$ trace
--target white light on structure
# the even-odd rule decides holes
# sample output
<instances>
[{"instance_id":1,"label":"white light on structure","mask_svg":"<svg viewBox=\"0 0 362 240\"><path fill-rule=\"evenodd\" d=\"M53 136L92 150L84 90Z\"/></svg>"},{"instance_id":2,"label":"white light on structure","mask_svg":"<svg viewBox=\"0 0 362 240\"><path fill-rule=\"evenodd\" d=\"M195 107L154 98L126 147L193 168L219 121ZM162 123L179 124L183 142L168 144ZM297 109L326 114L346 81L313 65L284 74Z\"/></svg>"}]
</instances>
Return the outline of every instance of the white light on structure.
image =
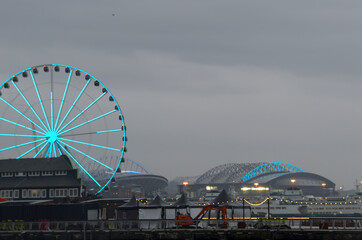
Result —
<instances>
[{"instance_id":1,"label":"white light on structure","mask_svg":"<svg viewBox=\"0 0 362 240\"><path fill-rule=\"evenodd\" d=\"M251 191L249 190L254 191L267 191L270 189L267 187L242 187L241 190L244 191Z\"/></svg>"},{"instance_id":2,"label":"white light on structure","mask_svg":"<svg viewBox=\"0 0 362 240\"><path fill-rule=\"evenodd\" d=\"M218 189L217 186L206 186L206 190L210 191L211 190L217 190Z\"/></svg>"},{"instance_id":3,"label":"white light on structure","mask_svg":"<svg viewBox=\"0 0 362 240\"><path fill-rule=\"evenodd\" d=\"M184 180L183 184L185 187L190 183L186 181L185 182Z\"/></svg>"}]
</instances>

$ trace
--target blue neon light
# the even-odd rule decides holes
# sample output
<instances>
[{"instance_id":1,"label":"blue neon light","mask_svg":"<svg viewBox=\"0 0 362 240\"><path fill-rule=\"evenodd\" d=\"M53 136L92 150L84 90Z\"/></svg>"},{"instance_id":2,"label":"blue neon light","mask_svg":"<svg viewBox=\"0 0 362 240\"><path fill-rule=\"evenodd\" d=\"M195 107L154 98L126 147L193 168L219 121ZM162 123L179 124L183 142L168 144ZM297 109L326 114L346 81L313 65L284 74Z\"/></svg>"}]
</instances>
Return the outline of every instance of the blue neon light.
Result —
<instances>
[{"instance_id":1,"label":"blue neon light","mask_svg":"<svg viewBox=\"0 0 362 240\"><path fill-rule=\"evenodd\" d=\"M30 152L34 150L43 144L47 142L46 141L45 139L44 141L32 148L26 152L16 158L18 159L24 156Z\"/></svg>"},{"instance_id":2,"label":"blue neon light","mask_svg":"<svg viewBox=\"0 0 362 240\"><path fill-rule=\"evenodd\" d=\"M58 131L60 132L75 120L86 111L93 105L102 97L107 93L104 93L102 94L89 105L84 109L70 121L64 126L59 130Z\"/></svg>"},{"instance_id":3,"label":"blue neon light","mask_svg":"<svg viewBox=\"0 0 362 240\"><path fill-rule=\"evenodd\" d=\"M59 137L58 133L54 131L50 131L45 134L47 135L45 135L48 140L49 143L53 143L53 142L57 141L58 137Z\"/></svg>"},{"instance_id":4,"label":"blue neon light","mask_svg":"<svg viewBox=\"0 0 362 240\"><path fill-rule=\"evenodd\" d=\"M253 178L262 174L273 172L305 172L304 170L294 165L288 163L280 162L273 162L269 163L263 164L255 168L247 173L242 179L243 182L247 181Z\"/></svg>"},{"instance_id":5,"label":"blue neon light","mask_svg":"<svg viewBox=\"0 0 362 240\"><path fill-rule=\"evenodd\" d=\"M89 85L90 81L87 81L85 85L79 94L76 99L73 103L72 105L63 119L56 129L56 131L58 131L62 124L66 119L76 103L85 90L88 85Z\"/></svg>"},{"instance_id":6,"label":"blue neon light","mask_svg":"<svg viewBox=\"0 0 362 240\"><path fill-rule=\"evenodd\" d=\"M2 120L9 123L22 127L29 130L33 132L33 131L37 132L41 134L45 134L44 133L37 130L33 129L30 128L17 123L11 121L0 117L0 120Z\"/></svg>"},{"instance_id":7,"label":"blue neon light","mask_svg":"<svg viewBox=\"0 0 362 240\"><path fill-rule=\"evenodd\" d=\"M2 149L0 149L0 152L3 151L9 150L15 148L27 145L38 142L44 140L44 139L45 138L41 139L25 143L9 147Z\"/></svg>"},{"instance_id":8,"label":"blue neon light","mask_svg":"<svg viewBox=\"0 0 362 240\"><path fill-rule=\"evenodd\" d=\"M101 118L106 116L116 111L117 110L113 110L109 112L97 117L87 121L74 127L60 133L59 133L60 135L75 129L89 123Z\"/></svg>"},{"instance_id":9,"label":"blue neon light","mask_svg":"<svg viewBox=\"0 0 362 240\"><path fill-rule=\"evenodd\" d=\"M85 172L100 188L102 186L90 175L92 174L89 174L87 170L73 157L62 145L57 145L59 146L75 161Z\"/></svg>"},{"instance_id":10,"label":"blue neon light","mask_svg":"<svg viewBox=\"0 0 362 240\"><path fill-rule=\"evenodd\" d=\"M87 143L79 141L68 139L64 138L60 138L64 141L68 141L77 143L85 145L97 147L111 150L116 151L121 151L120 149L112 148L99 145L91 144L92 143Z\"/></svg>"},{"instance_id":11,"label":"blue neon light","mask_svg":"<svg viewBox=\"0 0 362 240\"><path fill-rule=\"evenodd\" d=\"M37 154L41 154L39 153L42 152L43 149L47 146L48 142L46 142L43 147L39 150L33 158L35 158L39 155Z\"/></svg>"},{"instance_id":12,"label":"blue neon light","mask_svg":"<svg viewBox=\"0 0 362 240\"><path fill-rule=\"evenodd\" d=\"M58 122L62 109L63 105L66 95L68 88L69 83L71 79L72 73L73 70L71 70L69 74L66 86L64 92L60 107L59 108L59 109L56 121L54 127L55 129L56 127Z\"/></svg>"},{"instance_id":13,"label":"blue neon light","mask_svg":"<svg viewBox=\"0 0 362 240\"><path fill-rule=\"evenodd\" d=\"M6 103L6 104L12 108L22 116L26 119L32 123L40 129L45 132L47 132L43 129L37 124L25 115L22 113L17 109L9 103L4 99L1 96L0 99L1 100Z\"/></svg>"},{"instance_id":14,"label":"blue neon light","mask_svg":"<svg viewBox=\"0 0 362 240\"><path fill-rule=\"evenodd\" d=\"M49 123L47 117L42 101L40 95L36 84L35 81L32 71L29 71L34 85L34 87L36 91L41 107L43 111L44 116L48 127L48 131L50 128Z\"/></svg>"},{"instance_id":15,"label":"blue neon light","mask_svg":"<svg viewBox=\"0 0 362 240\"><path fill-rule=\"evenodd\" d=\"M47 158L48 158L49 154L49 150L50 152L52 148L52 142L50 142L47 149L46 153L44 157Z\"/></svg>"},{"instance_id":16,"label":"blue neon light","mask_svg":"<svg viewBox=\"0 0 362 240\"><path fill-rule=\"evenodd\" d=\"M0 134L0 136L7 136L22 137L39 137L37 138L41 137L39 138L44 138L44 136L36 135L28 135L14 134Z\"/></svg>"},{"instance_id":17,"label":"blue neon light","mask_svg":"<svg viewBox=\"0 0 362 240\"><path fill-rule=\"evenodd\" d=\"M28 105L34 114L38 119L42 125L43 125L45 129L47 129L45 125L39 116L28 101L26 97L23 94L15 83L16 82L11 81L17 90L24 100ZM45 131L44 128L43 131Z\"/></svg>"},{"instance_id":18,"label":"blue neon light","mask_svg":"<svg viewBox=\"0 0 362 240\"><path fill-rule=\"evenodd\" d=\"M113 171L115 170L110 167L101 162L90 156L79 150L64 142L60 140L59 141L59 142L71 148L85 156L94 161Z\"/></svg>"},{"instance_id":19,"label":"blue neon light","mask_svg":"<svg viewBox=\"0 0 362 240\"><path fill-rule=\"evenodd\" d=\"M122 131L122 129L116 129L114 130L110 130L100 131L95 132L97 133L103 133L116 132Z\"/></svg>"},{"instance_id":20,"label":"blue neon light","mask_svg":"<svg viewBox=\"0 0 362 240\"><path fill-rule=\"evenodd\" d=\"M53 149L55 158L57 157L56 149L55 144L56 146L55 142L53 145Z\"/></svg>"}]
</instances>

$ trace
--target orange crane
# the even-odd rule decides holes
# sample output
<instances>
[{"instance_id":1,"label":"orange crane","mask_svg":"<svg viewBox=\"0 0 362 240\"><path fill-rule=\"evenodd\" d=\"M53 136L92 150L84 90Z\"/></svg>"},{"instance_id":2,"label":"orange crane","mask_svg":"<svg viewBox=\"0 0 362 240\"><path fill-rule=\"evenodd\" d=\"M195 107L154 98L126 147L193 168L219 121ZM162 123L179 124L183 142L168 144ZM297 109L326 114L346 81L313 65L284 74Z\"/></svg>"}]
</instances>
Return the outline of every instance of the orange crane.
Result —
<instances>
[{"instance_id":1,"label":"orange crane","mask_svg":"<svg viewBox=\"0 0 362 240\"><path fill-rule=\"evenodd\" d=\"M190 226L195 225L194 221L199 219L203 217L207 211L215 210L216 211L220 211L222 215L222 218L224 222L224 226L226 227L227 226L226 217L226 207L224 206L221 207L209 205L204 207L203 207L199 214L193 219L192 218L190 215L184 214L179 214L175 217L175 221L176 225L183 226L181 227L186 227Z\"/></svg>"}]
</instances>

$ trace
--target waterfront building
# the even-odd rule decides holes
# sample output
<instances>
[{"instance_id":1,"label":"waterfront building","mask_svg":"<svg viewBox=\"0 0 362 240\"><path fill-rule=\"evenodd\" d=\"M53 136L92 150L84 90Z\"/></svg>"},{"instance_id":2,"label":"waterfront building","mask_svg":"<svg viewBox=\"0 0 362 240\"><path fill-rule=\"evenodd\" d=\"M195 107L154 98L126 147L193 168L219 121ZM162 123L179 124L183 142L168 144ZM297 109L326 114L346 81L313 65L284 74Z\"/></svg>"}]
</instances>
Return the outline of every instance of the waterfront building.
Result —
<instances>
[{"instance_id":1,"label":"waterfront building","mask_svg":"<svg viewBox=\"0 0 362 240\"><path fill-rule=\"evenodd\" d=\"M43 200L70 197L78 197L81 195L82 187L82 182L80 178L78 178L78 170L73 167L70 160L67 156L63 155L56 158L40 158L8 159L0 160L0 197L15 201L24 200Z\"/></svg>"}]
</instances>

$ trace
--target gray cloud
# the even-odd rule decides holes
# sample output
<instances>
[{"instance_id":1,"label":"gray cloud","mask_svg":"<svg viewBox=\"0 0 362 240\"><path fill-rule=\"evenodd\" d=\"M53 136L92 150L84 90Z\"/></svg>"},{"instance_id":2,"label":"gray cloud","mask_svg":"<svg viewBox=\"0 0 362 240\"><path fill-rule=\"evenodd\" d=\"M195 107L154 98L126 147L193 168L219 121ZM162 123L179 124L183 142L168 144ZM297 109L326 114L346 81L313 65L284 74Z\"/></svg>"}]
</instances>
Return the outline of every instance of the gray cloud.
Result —
<instances>
[{"instance_id":1,"label":"gray cloud","mask_svg":"<svg viewBox=\"0 0 362 240\"><path fill-rule=\"evenodd\" d=\"M101 3L97 1L17 1L5 1L0 9L0 77L4 80L24 68L41 63L63 63L79 67L102 79L117 97L123 108L129 131L128 156L140 162L156 173L172 178L178 175L197 175L219 164L227 162L286 161L308 170L322 174L339 184L351 187L355 178L360 178L361 134L361 80L362 74L360 66L362 51L360 45L362 39L361 28L362 18L360 11L362 2L321 1L313 2L268 1L260 2L237 1L110 1Z\"/></svg>"}]
</instances>

